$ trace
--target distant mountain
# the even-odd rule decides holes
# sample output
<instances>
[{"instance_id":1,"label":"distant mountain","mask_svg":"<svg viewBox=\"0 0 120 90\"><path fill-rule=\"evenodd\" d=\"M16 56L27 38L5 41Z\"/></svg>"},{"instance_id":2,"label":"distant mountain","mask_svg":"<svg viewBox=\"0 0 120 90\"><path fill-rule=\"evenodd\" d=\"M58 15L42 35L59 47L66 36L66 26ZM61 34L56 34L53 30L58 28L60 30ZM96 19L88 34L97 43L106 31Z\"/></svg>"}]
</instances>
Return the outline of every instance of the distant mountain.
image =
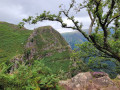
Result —
<instances>
[{"instance_id":1,"label":"distant mountain","mask_svg":"<svg viewBox=\"0 0 120 90\"><path fill-rule=\"evenodd\" d=\"M71 32L61 33L61 34L67 42L68 42L72 49L78 48L74 45L77 44L81 44L83 42L87 41L82 34L78 31L73 31L75 32Z\"/></svg>"},{"instance_id":2,"label":"distant mountain","mask_svg":"<svg viewBox=\"0 0 120 90\"><path fill-rule=\"evenodd\" d=\"M78 31L72 31L74 32L69 32L61 33L61 34L68 43L72 49L72 50L76 48L77 48L76 44L81 44L83 42L87 41L85 37L84 39L84 36ZM115 33L113 29L110 29L111 34L114 34ZM101 31L102 31L102 29L98 30ZM87 30L86 29L86 31L87 31Z\"/></svg>"}]
</instances>

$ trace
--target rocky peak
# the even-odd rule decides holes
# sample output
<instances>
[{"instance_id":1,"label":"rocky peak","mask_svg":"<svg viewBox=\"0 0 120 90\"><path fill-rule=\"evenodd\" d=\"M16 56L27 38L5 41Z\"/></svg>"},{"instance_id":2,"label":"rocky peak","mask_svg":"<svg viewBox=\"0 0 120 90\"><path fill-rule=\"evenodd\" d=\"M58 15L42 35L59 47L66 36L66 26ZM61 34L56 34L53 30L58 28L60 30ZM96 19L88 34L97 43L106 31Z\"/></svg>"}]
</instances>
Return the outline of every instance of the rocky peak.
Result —
<instances>
[{"instance_id":1,"label":"rocky peak","mask_svg":"<svg viewBox=\"0 0 120 90\"><path fill-rule=\"evenodd\" d=\"M50 56L54 54L55 53L60 53L64 51L71 51L71 49L67 42L64 39L59 33L50 26L43 26L45 27L40 27L34 30L33 32L28 39L27 44L25 46L25 57L27 60L36 59L41 59L41 58Z\"/></svg>"}]
</instances>

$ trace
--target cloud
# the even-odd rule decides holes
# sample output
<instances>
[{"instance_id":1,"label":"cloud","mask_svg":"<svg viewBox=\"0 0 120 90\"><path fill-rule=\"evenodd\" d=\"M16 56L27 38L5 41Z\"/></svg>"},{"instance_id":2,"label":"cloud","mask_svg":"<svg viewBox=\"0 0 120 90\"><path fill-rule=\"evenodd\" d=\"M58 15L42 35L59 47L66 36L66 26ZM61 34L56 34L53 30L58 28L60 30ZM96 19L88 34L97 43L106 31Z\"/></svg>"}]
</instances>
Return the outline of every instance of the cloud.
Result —
<instances>
[{"instance_id":1,"label":"cloud","mask_svg":"<svg viewBox=\"0 0 120 90\"><path fill-rule=\"evenodd\" d=\"M76 30L68 29L59 28L61 29L56 29L58 32L63 33L68 32L72 32Z\"/></svg>"},{"instance_id":2,"label":"cloud","mask_svg":"<svg viewBox=\"0 0 120 90\"><path fill-rule=\"evenodd\" d=\"M78 21L83 24L83 29L88 29L89 24L90 26L91 21L89 17L90 16L85 16L87 17L75 17L75 20ZM66 18L63 19L64 23L67 23L68 26L74 26L74 25L71 20L69 20Z\"/></svg>"},{"instance_id":3,"label":"cloud","mask_svg":"<svg viewBox=\"0 0 120 90\"><path fill-rule=\"evenodd\" d=\"M21 11L23 11L23 7L20 5L15 5L17 4L14 5L10 4L10 6L7 2L6 5L4 1L3 3L0 3L1 8L0 9L0 14L1 12L0 17L0 21L4 21L16 24L16 23L20 22L20 20L24 19L22 18L26 18L29 16L27 15L26 14ZM7 0L5 0L5 1L6 1Z\"/></svg>"},{"instance_id":4,"label":"cloud","mask_svg":"<svg viewBox=\"0 0 120 90\"><path fill-rule=\"evenodd\" d=\"M70 4L71 0L1 0L0 7L1 5L0 12L0 21L4 21L15 24L18 24L23 18L27 18L28 16L35 15L37 13L39 14L43 12L44 11L51 11L51 13L53 13L57 14L60 9L59 10L59 5L64 4L65 6L63 7L68 8L69 4ZM38 28L36 27L50 25L54 28L60 32L69 31L69 29L63 29L60 24L61 23L55 22L45 21L40 23L39 23L35 25L26 25L25 24L26 28L31 29ZM82 10L82 13L80 13L76 14L76 13L72 11L70 15L74 15L76 19L77 19L84 24L83 28L88 28L90 20L89 22L89 20L88 15L86 11L87 10ZM72 23L65 18L64 19L64 23L65 21L68 25L72 25ZM76 0L81 2L83 0ZM70 31L72 31L71 29Z\"/></svg>"}]
</instances>

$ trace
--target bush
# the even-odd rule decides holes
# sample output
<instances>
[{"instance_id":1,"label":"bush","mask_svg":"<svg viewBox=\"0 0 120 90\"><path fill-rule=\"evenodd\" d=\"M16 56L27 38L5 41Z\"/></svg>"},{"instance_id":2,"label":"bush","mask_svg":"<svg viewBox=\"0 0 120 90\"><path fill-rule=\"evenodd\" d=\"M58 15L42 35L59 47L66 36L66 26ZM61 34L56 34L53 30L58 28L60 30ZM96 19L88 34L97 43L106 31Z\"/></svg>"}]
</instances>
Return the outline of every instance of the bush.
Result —
<instances>
[{"instance_id":1,"label":"bush","mask_svg":"<svg viewBox=\"0 0 120 90\"><path fill-rule=\"evenodd\" d=\"M85 72L89 71L89 67L86 65L88 64L86 64L81 60L79 61L73 62L71 66L70 67L70 73L72 77L81 72Z\"/></svg>"},{"instance_id":2,"label":"bush","mask_svg":"<svg viewBox=\"0 0 120 90\"><path fill-rule=\"evenodd\" d=\"M56 75L50 73L52 72L40 62L39 61L35 61L33 65L29 66L30 65L24 65L24 64L22 65L12 73L11 74L6 72L8 68L8 66L4 64L1 65L0 72L0 89L5 90L3 89L7 90L5 89L9 90L7 89L14 90L31 90L36 89L41 90L39 89L44 90L57 90L58 88L58 77L57 79Z\"/></svg>"}]
</instances>

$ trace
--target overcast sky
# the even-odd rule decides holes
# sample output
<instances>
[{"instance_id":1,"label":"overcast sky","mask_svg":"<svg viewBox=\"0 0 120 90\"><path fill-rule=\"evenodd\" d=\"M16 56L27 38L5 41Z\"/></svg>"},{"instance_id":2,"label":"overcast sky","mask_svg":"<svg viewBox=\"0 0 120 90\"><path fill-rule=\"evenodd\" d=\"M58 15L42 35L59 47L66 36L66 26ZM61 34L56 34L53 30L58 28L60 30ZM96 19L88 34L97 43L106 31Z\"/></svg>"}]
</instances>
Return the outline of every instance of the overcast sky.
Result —
<instances>
[{"instance_id":1,"label":"overcast sky","mask_svg":"<svg viewBox=\"0 0 120 90\"><path fill-rule=\"evenodd\" d=\"M44 11L51 11L51 13L59 14L58 13L59 9L59 5L64 4L65 6L66 9L71 1L72 0L70 0L0 0L0 21L3 21L15 24L17 24L22 21L23 18L27 18L29 16L39 14L43 12ZM51 25L54 28L61 33L64 32L73 31L69 29L65 29L61 28L60 24L57 22L43 21L45 22L41 22L35 25L26 25L25 27L29 29L33 29L41 26ZM75 18L81 22L83 23L83 29L88 29L90 22L90 20L86 11L87 10L82 10L81 13L75 14L75 12L71 12L71 15L75 15ZM63 18L65 23L66 22L68 25L72 25L72 23L65 18ZM79 0L77 1L81 1L83 0Z\"/></svg>"}]
</instances>

